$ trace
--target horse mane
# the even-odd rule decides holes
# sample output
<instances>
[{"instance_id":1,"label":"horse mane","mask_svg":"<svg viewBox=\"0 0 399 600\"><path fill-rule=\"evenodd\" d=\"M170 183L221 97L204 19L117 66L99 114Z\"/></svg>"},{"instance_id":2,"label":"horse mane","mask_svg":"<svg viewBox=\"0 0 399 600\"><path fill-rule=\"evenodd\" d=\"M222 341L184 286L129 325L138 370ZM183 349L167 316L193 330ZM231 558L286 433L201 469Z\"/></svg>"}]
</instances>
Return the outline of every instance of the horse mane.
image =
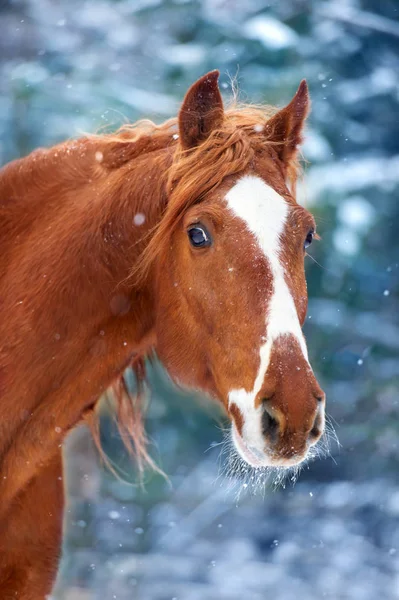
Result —
<instances>
[{"instance_id":1,"label":"horse mane","mask_svg":"<svg viewBox=\"0 0 399 600\"><path fill-rule=\"evenodd\" d=\"M161 174L166 190L168 200L158 223L149 233L149 241L130 274L130 280L134 285L144 281L159 256L163 254L173 233L179 225L187 209L200 202L228 176L237 174L245 170L264 149L266 145L272 146L281 143L273 141L273 131L265 130L266 123L277 111L276 107L241 104L235 101L225 110L222 126L212 132L204 142L191 150L183 150L178 143L178 118L171 118L158 126L148 119L122 126L116 133L90 136L100 142L102 151L99 155L101 166L111 170L118 169L128 162L163 149L169 149L171 157L169 168ZM146 379L145 364L146 356L136 356L130 366L136 380L135 392L128 385L124 374L118 377L110 388L111 395L117 406L116 421L122 439L129 453L134 455L141 477L146 466L162 473L146 450L148 442L143 423L143 406ZM287 168L287 178L293 192L300 172L299 158L294 157ZM101 449L98 420L89 420L89 424L97 446L109 467L109 462Z\"/></svg>"},{"instance_id":2,"label":"horse mane","mask_svg":"<svg viewBox=\"0 0 399 600\"><path fill-rule=\"evenodd\" d=\"M146 467L165 476L164 472L158 466L147 451L148 439L145 432L144 419L144 410L146 394L146 368L145 361L154 358L142 356L132 361L128 367L134 379L134 387L127 381L126 372L116 378L105 394L105 399L114 414L114 420L121 439L129 455L134 457L137 465L140 482L142 482L144 471ZM98 409L85 416L84 420L91 432L96 447L104 463L114 474L118 476L117 471L104 451L101 443L100 422L100 412Z\"/></svg>"}]
</instances>

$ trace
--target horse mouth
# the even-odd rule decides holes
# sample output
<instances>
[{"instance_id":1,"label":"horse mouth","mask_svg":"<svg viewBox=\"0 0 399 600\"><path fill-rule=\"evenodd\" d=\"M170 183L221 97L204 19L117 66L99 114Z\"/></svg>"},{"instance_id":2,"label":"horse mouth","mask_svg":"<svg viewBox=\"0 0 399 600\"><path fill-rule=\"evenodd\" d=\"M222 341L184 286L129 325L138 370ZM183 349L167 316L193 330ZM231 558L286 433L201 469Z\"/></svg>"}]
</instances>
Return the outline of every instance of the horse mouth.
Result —
<instances>
[{"instance_id":1,"label":"horse mouth","mask_svg":"<svg viewBox=\"0 0 399 600\"><path fill-rule=\"evenodd\" d=\"M306 459L306 452L302 454L298 454L288 457L277 456L264 451L260 451L253 447L248 446L233 424L232 429L232 437L235 448L242 459L251 466L255 468L272 467L287 468L298 465Z\"/></svg>"}]
</instances>

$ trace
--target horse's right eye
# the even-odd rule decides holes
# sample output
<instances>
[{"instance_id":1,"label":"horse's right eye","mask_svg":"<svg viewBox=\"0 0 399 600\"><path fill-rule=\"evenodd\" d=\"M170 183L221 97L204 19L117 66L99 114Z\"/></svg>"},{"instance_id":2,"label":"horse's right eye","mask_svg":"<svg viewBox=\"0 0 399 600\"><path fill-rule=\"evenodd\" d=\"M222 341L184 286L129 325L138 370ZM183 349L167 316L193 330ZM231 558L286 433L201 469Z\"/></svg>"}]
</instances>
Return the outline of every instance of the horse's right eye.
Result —
<instances>
[{"instance_id":1,"label":"horse's right eye","mask_svg":"<svg viewBox=\"0 0 399 600\"><path fill-rule=\"evenodd\" d=\"M313 240L314 235L314 231L312 230L310 230L307 235L304 243L304 247L305 249L309 247L311 244Z\"/></svg>"},{"instance_id":2,"label":"horse's right eye","mask_svg":"<svg viewBox=\"0 0 399 600\"><path fill-rule=\"evenodd\" d=\"M188 229L188 236L190 240L191 245L196 248L201 248L205 247L210 246L211 242L210 236L206 228L202 224L198 224L193 226Z\"/></svg>"}]
</instances>

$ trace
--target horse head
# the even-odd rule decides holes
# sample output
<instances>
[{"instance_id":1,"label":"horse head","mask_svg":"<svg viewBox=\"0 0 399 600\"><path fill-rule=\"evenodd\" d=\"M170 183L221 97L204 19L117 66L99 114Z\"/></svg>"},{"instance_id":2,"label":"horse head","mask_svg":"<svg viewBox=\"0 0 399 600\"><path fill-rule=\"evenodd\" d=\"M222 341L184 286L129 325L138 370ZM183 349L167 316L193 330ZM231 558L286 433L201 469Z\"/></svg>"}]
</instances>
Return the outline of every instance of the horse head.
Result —
<instances>
[{"instance_id":1,"label":"horse head","mask_svg":"<svg viewBox=\"0 0 399 600\"><path fill-rule=\"evenodd\" d=\"M232 422L232 437L238 454L252 466L290 466L302 462L323 433L325 396L312 371L302 330L307 310L307 293L304 265L305 250L315 236L316 225L313 216L296 202L294 188L297 169L297 151L309 106L308 88L304 80L289 105L272 115L252 107L224 109L218 86L218 72L211 72L195 83L186 94L179 115L179 140L170 171L167 208L150 245L162 247L155 262L157 353L173 380L184 386L201 390L222 402Z\"/></svg>"}]
</instances>

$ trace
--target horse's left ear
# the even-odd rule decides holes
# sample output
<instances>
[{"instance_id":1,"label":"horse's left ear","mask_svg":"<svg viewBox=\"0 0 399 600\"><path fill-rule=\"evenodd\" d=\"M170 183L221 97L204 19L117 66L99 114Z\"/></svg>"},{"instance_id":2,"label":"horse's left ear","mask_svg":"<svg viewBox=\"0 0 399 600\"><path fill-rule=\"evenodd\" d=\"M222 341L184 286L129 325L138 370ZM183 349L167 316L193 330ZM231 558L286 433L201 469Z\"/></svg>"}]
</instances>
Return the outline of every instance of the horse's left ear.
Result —
<instances>
[{"instance_id":1,"label":"horse's left ear","mask_svg":"<svg viewBox=\"0 0 399 600\"><path fill-rule=\"evenodd\" d=\"M208 137L212 131L222 125L224 111L222 98L218 86L219 71L215 70L206 74L192 85L187 92L179 113L179 129L180 143L183 149L189 149L198 145Z\"/></svg>"},{"instance_id":2,"label":"horse's left ear","mask_svg":"<svg viewBox=\"0 0 399 600\"><path fill-rule=\"evenodd\" d=\"M265 126L265 130L268 140L276 143L274 148L281 160L288 166L289 161L296 156L298 146L302 143L302 132L306 118L309 112L310 106L310 100L308 88L306 81L302 80L294 97L288 105L279 111L269 119Z\"/></svg>"}]
</instances>

